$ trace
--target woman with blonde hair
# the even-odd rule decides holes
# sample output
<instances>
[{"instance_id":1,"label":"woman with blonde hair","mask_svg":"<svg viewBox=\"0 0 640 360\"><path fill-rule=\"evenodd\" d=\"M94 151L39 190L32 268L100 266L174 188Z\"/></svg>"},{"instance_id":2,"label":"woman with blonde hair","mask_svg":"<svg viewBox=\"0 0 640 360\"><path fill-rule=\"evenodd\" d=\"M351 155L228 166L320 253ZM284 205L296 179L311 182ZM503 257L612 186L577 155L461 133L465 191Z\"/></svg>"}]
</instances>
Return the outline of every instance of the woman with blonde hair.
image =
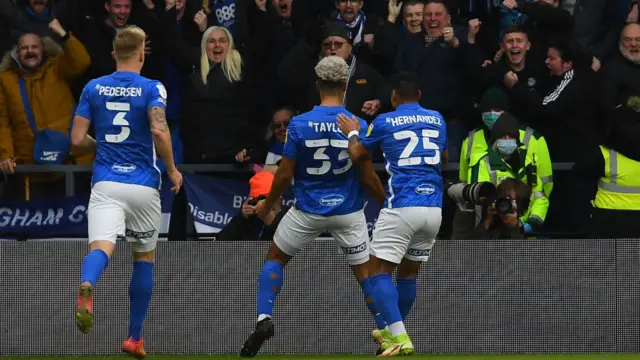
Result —
<instances>
[{"instance_id":1,"label":"woman with blonde hair","mask_svg":"<svg viewBox=\"0 0 640 360\"><path fill-rule=\"evenodd\" d=\"M204 31L199 48L186 45L182 40L176 21L175 6L169 5L165 15L167 45L172 63L183 75L181 134L184 146L184 159L186 163L227 164L235 163L235 154L252 143L257 135L257 129L249 124L249 112L252 107L251 87L247 80L246 58L236 48L232 34L226 28L214 26L208 28Z\"/></svg>"}]
</instances>

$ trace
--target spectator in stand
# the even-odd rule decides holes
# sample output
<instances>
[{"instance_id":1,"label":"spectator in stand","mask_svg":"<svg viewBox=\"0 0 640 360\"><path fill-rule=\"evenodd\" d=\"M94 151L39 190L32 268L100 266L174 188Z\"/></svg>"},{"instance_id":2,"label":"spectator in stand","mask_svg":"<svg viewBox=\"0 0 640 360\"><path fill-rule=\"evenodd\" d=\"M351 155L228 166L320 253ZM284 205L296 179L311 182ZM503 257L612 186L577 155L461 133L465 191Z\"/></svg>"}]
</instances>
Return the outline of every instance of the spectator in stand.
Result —
<instances>
[{"instance_id":1,"label":"spectator in stand","mask_svg":"<svg viewBox=\"0 0 640 360\"><path fill-rule=\"evenodd\" d=\"M92 63L82 82L78 84L78 89L82 89L89 80L110 74L115 71L116 67L115 61L112 56L112 41L117 30L128 25L136 25L143 29L148 36L145 51L145 65L142 71L142 76L162 81L165 67L161 37L162 25L159 21L157 13L163 9L154 5L154 1L148 0L134 3L130 0L104 0L104 9L107 14L88 14L80 20L78 38L83 43L91 57Z\"/></svg>"},{"instance_id":2,"label":"spectator in stand","mask_svg":"<svg viewBox=\"0 0 640 360\"><path fill-rule=\"evenodd\" d=\"M567 0L562 2L561 6L566 10L573 15L574 22L573 37L592 58L592 69L597 72L605 61L609 59L615 52L618 35L626 19L628 8L628 0Z\"/></svg>"},{"instance_id":3,"label":"spectator in stand","mask_svg":"<svg viewBox=\"0 0 640 360\"><path fill-rule=\"evenodd\" d=\"M525 15L531 20L529 23L529 35L532 42L541 49L547 49L550 42L558 40L567 40L571 37L574 23L571 14L566 10L559 7L559 0L553 0L523 1L511 0L504 0L503 5L509 9L516 11ZM502 52L500 50L495 59L497 59L502 56Z\"/></svg>"},{"instance_id":4,"label":"spectator in stand","mask_svg":"<svg viewBox=\"0 0 640 360\"><path fill-rule=\"evenodd\" d=\"M388 3L388 15L386 20L378 30L375 35L375 41L373 49L374 53L379 56L386 62L393 64L398 53L398 49L408 42L413 42L424 37L422 24L423 20L424 2L421 0L411 0L400 2L397 0L390 0ZM397 23L398 18L402 12L402 26Z\"/></svg>"},{"instance_id":5,"label":"spectator in stand","mask_svg":"<svg viewBox=\"0 0 640 360\"><path fill-rule=\"evenodd\" d=\"M471 77L476 78L482 89L497 86L501 87L504 91L508 91L503 84L504 75L510 71L516 74L527 87L529 91L536 92L539 88L543 87L549 76L548 70L544 65L544 59L541 52L531 51L531 44L526 30L522 27L512 25L505 29L501 47L505 55L495 63L487 59L485 54L481 53L481 49L476 45L474 37L470 36L469 40L470 44L466 49L467 56L465 58L466 73ZM510 113L520 119L526 120L529 109L522 103L514 103L511 107Z\"/></svg>"},{"instance_id":6,"label":"spectator in stand","mask_svg":"<svg viewBox=\"0 0 640 360\"><path fill-rule=\"evenodd\" d=\"M203 34L200 49L194 49L185 44L177 29L175 3L168 2L165 18L166 42L173 63L183 76L183 118L181 124L181 134L184 146L184 159L187 164L235 164L235 157L238 152L256 141L258 128L249 123L249 111L252 107L251 87L247 78L247 60L235 47L233 37L227 29L219 27L210 27Z\"/></svg>"},{"instance_id":7,"label":"spectator in stand","mask_svg":"<svg viewBox=\"0 0 640 360\"><path fill-rule=\"evenodd\" d=\"M47 36L59 43L59 40L54 32L50 30L48 25L53 19L57 19L65 29L76 31L73 28L77 6L74 1L62 0L4 0L0 2L0 17L11 28L9 40L13 47L19 37L27 33L32 33L42 36Z\"/></svg>"},{"instance_id":8,"label":"spectator in stand","mask_svg":"<svg viewBox=\"0 0 640 360\"><path fill-rule=\"evenodd\" d=\"M338 22L344 24L348 30L348 39L352 47L352 53L360 58L360 61L372 65L372 59L371 50L374 44L375 22L368 18L362 10L363 4L363 0L336 0L336 11L333 18Z\"/></svg>"},{"instance_id":9,"label":"spectator in stand","mask_svg":"<svg viewBox=\"0 0 640 360\"><path fill-rule=\"evenodd\" d=\"M461 121L470 109L470 101L464 83L462 74L463 64L463 55L459 50L467 40L470 30L459 27L452 27L450 14L441 0L429 0L424 8L423 21L424 30L420 35L412 36L406 42L399 44L399 51L395 66L397 71L409 71L419 75L422 96L419 103L423 107L440 112L444 117L447 123L448 134L449 154L451 161L455 162L459 159L461 143L469 127Z\"/></svg>"},{"instance_id":10,"label":"spectator in stand","mask_svg":"<svg viewBox=\"0 0 640 360\"><path fill-rule=\"evenodd\" d=\"M516 102L529 109L528 124L538 130L547 140L551 156L555 162L575 162L581 150L588 146L594 146L600 143L601 132L597 123L595 113L597 104L595 75L590 67L591 61L587 58L579 58L576 45L566 42L559 42L549 47L546 63L551 75L549 84L539 92L542 96L530 91L514 72L510 72L505 75L504 82L509 91L512 103ZM563 174L563 181L555 181L555 190L551 198L550 221L555 213L564 218L557 226L576 231L583 231L589 219L589 202L595 189L595 183L590 182L569 172Z\"/></svg>"},{"instance_id":11,"label":"spectator in stand","mask_svg":"<svg viewBox=\"0 0 640 360\"><path fill-rule=\"evenodd\" d=\"M610 110L606 122L610 124L608 134L599 146L585 147L578 161L574 164L573 169L577 174L593 181L599 180L598 190L594 198L590 225L588 233L589 238L636 238L640 230L640 173L640 148L637 144L637 140L640 136L640 96L630 96L614 109Z\"/></svg>"},{"instance_id":12,"label":"spectator in stand","mask_svg":"<svg viewBox=\"0 0 640 360\"><path fill-rule=\"evenodd\" d=\"M62 42L62 48L49 38L41 38L34 34L25 34L19 38L16 48L11 52L6 54L0 66L0 171L11 174L19 164L74 162L68 157L70 142L68 137L75 104L70 83L80 76L89 67L90 59L84 47L71 33L66 31L55 18L48 26ZM19 199L28 198L33 199L55 195L64 195L65 183L60 175L44 174L22 174L10 178L9 189L4 192L5 198ZM93 154L83 154L75 149L71 153L78 164L90 164Z\"/></svg>"},{"instance_id":13,"label":"spectator in stand","mask_svg":"<svg viewBox=\"0 0 640 360\"><path fill-rule=\"evenodd\" d=\"M625 26L621 33L619 43L619 52L609 61L604 66L600 75L601 89L600 95L604 108L608 110L621 103L626 99L633 94L640 94L640 24L630 23Z\"/></svg>"},{"instance_id":14,"label":"spectator in stand","mask_svg":"<svg viewBox=\"0 0 640 360\"><path fill-rule=\"evenodd\" d=\"M380 111L383 105L388 105L390 101L390 89L386 81L373 67L360 62L359 58L352 53L352 46L349 39L349 33L347 29L342 23L332 21L325 23L324 34L320 58L335 54L346 60L350 67L350 75L344 100L345 108L357 116L367 121L371 122ZM305 111L320 103L320 96L317 89L314 68L318 61L318 54L314 52L296 51L288 54L281 63L279 73L286 78L289 85L308 95L308 101L301 107ZM299 76L285 75L288 71Z\"/></svg>"},{"instance_id":15,"label":"spectator in stand","mask_svg":"<svg viewBox=\"0 0 640 360\"><path fill-rule=\"evenodd\" d=\"M236 156L236 161L245 163L252 162L258 164L263 164L266 166L277 166L282 156L287 134L287 128L292 118L298 114L297 110L289 106L285 106L273 112L271 125L266 137L266 142L255 147L241 150Z\"/></svg>"}]
</instances>

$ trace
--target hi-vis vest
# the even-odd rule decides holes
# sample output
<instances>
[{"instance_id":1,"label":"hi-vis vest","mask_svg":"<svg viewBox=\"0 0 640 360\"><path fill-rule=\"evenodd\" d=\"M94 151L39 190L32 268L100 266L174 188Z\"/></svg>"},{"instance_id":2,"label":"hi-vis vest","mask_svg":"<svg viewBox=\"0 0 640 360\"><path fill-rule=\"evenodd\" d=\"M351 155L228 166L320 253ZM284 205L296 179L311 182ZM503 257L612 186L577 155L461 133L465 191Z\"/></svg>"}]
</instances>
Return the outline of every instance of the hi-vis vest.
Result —
<instances>
[{"instance_id":1,"label":"hi-vis vest","mask_svg":"<svg viewBox=\"0 0 640 360\"><path fill-rule=\"evenodd\" d=\"M544 137L538 136L534 129L528 127L519 130L520 141L526 149L527 155L531 157L537 168L537 173L542 183L542 189L548 199L553 189L553 184L552 165L546 141ZM482 155L488 150L488 146L484 128L479 128L471 131L467 139L465 139L462 145L459 170L459 177L461 181L468 182L469 165L477 162L477 157Z\"/></svg>"},{"instance_id":2,"label":"hi-vis vest","mask_svg":"<svg viewBox=\"0 0 640 360\"><path fill-rule=\"evenodd\" d=\"M640 210L640 162L628 158L612 149L600 146L605 162L605 176L600 179L598 188L593 205L598 208L602 209L621 210Z\"/></svg>"}]
</instances>

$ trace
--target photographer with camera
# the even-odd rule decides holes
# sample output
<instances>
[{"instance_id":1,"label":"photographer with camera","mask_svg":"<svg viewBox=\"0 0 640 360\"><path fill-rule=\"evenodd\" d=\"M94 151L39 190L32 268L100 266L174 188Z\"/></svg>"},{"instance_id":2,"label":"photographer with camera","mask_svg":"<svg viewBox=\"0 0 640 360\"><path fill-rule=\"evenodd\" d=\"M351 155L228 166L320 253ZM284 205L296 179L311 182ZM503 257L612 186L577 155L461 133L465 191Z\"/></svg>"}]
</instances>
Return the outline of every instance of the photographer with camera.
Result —
<instances>
[{"instance_id":1,"label":"photographer with camera","mask_svg":"<svg viewBox=\"0 0 640 360\"><path fill-rule=\"evenodd\" d=\"M216 236L216 241L234 241L263 240L268 241L272 240L277 226L280 221L289 209L289 206L277 206L275 210L270 212L263 222L257 215L255 211L256 204L261 200L265 199L270 190L274 177L273 173L266 171L260 171L249 180L250 192L248 199L243 203L240 213L233 217L230 221Z\"/></svg>"},{"instance_id":2,"label":"photographer with camera","mask_svg":"<svg viewBox=\"0 0 640 360\"><path fill-rule=\"evenodd\" d=\"M497 186L497 199L482 209L482 221L476 228L474 234L474 239L524 239L524 225L519 219L527 210L529 206L531 194L530 188L522 180L511 178L507 178Z\"/></svg>"},{"instance_id":3,"label":"photographer with camera","mask_svg":"<svg viewBox=\"0 0 640 360\"><path fill-rule=\"evenodd\" d=\"M518 120L507 112L503 112L496 121L490 131L489 148L483 152L473 156L470 161L467 180L469 184L488 182L497 187L505 179L512 178L524 181L531 190L532 194L530 205L527 209L522 209L521 220L524 224L523 228L525 233L537 232L545 220L549 206L549 202L543 190L543 184L537 172L537 166L533 154L528 153L526 148L519 140ZM461 239L473 237L474 230L483 220L480 204L474 203L464 203L458 202L460 209L454 218L453 239Z\"/></svg>"}]
</instances>

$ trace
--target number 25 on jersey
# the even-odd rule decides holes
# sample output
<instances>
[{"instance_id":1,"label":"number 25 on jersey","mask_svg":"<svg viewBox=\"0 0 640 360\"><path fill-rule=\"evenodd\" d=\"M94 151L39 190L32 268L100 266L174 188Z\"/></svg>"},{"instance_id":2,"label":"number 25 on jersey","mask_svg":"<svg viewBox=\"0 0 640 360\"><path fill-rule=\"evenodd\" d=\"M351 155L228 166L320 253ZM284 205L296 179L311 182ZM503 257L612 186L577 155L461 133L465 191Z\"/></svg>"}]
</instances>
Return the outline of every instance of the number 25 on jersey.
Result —
<instances>
[{"instance_id":1,"label":"number 25 on jersey","mask_svg":"<svg viewBox=\"0 0 640 360\"><path fill-rule=\"evenodd\" d=\"M406 130L400 131L393 134L395 140L409 140L401 154L398 161L398 167L408 166L419 165L423 163L429 165L436 165L441 163L441 153L438 145L430 141L430 139L437 139L441 133L437 130L423 129L421 136L418 136L415 131ZM420 137L422 138L422 146L424 150L434 150L435 154L430 157L412 156L417 147L420 142Z\"/></svg>"}]
</instances>

